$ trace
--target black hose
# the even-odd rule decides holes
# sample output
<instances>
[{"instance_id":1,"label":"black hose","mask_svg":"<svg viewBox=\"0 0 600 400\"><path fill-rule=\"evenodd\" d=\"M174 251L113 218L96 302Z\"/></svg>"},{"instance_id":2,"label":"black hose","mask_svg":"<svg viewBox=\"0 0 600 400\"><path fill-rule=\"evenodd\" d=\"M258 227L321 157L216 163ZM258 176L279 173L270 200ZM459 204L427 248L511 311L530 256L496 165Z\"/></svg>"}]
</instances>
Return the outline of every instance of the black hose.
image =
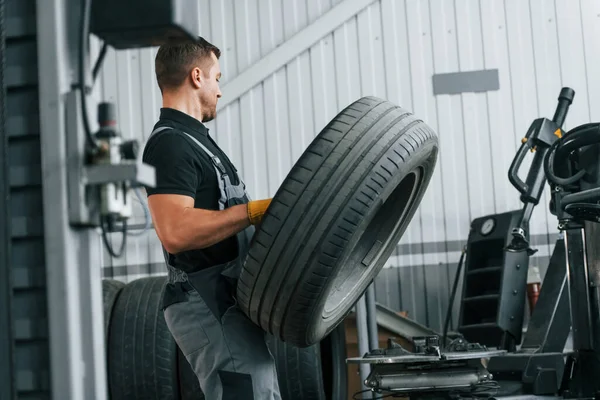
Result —
<instances>
[{"instance_id":1,"label":"black hose","mask_svg":"<svg viewBox=\"0 0 600 400\"><path fill-rule=\"evenodd\" d=\"M81 15L80 33L79 54L79 81L81 100L81 109L84 129L89 146L91 150L95 150L99 147L92 134L87 108L86 95L87 97L87 89L85 75L85 59L87 48L87 44L89 37L89 30L91 10L91 0L83 0Z\"/></svg>"},{"instance_id":2,"label":"black hose","mask_svg":"<svg viewBox=\"0 0 600 400\"><path fill-rule=\"evenodd\" d=\"M556 157L561 160L567 157L573 151L585 146L597 143L600 141L600 127L596 126L597 127L590 127L584 130L579 130L564 137L556 151Z\"/></svg>"},{"instance_id":3,"label":"black hose","mask_svg":"<svg viewBox=\"0 0 600 400\"><path fill-rule=\"evenodd\" d=\"M114 258L120 258L123 254L125 247L127 239L127 220L123 221L122 226L122 239L120 247L118 252L115 252L111 244L108 239L108 232L111 230L107 226L110 222L109 217L101 219L101 223L102 237L104 244L108 251L110 256Z\"/></svg>"},{"instance_id":4,"label":"black hose","mask_svg":"<svg viewBox=\"0 0 600 400\"><path fill-rule=\"evenodd\" d=\"M567 178L559 178L554 172L555 158L564 161L569 155L573 151L585 146L597 143L600 143L600 124L596 123L591 123L579 126L570 131L563 137L553 143L547 152L543 162L544 172L548 181L556 185L567 186L575 183L585 176L586 172L583 168L572 176Z\"/></svg>"},{"instance_id":5,"label":"black hose","mask_svg":"<svg viewBox=\"0 0 600 400\"><path fill-rule=\"evenodd\" d=\"M99 54L93 69L92 76L92 83L96 80L107 52L108 47L107 43L104 43Z\"/></svg>"},{"instance_id":6,"label":"black hose","mask_svg":"<svg viewBox=\"0 0 600 400\"><path fill-rule=\"evenodd\" d=\"M588 123L576 127L569 131L561 138L557 141L559 142L556 157L560 160L566 158L571 151L576 149L572 147L572 142L580 139L583 137L589 137L592 132L600 128L600 124L596 123Z\"/></svg>"},{"instance_id":7,"label":"black hose","mask_svg":"<svg viewBox=\"0 0 600 400\"><path fill-rule=\"evenodd\" d=\"M466 245L462 251L460 256L451 294L448 305L444 326L442 340L442 345L445 349L446 345L447 333L448 331L452 313L452 309L457 290L459 280L461 272L465 254L466 254Z\"/></svg>"},{"instance_id":8,"label":"black hose","mask_svg":"<svg viewBox=\"0 0 600 400\"><path fill-rule=\"evenodd\" d=\"M554 173L554 154L556 149L559 145L560 141L556 140L558 141L554 142L546 154L544 160L543 166L544 170L547 180L555 185L566 186L574 184L578 181L585 175L586 171L582 170L578 171L575 175L567 178L563 178L557 177Z\"/></svg>"}]
</instances>

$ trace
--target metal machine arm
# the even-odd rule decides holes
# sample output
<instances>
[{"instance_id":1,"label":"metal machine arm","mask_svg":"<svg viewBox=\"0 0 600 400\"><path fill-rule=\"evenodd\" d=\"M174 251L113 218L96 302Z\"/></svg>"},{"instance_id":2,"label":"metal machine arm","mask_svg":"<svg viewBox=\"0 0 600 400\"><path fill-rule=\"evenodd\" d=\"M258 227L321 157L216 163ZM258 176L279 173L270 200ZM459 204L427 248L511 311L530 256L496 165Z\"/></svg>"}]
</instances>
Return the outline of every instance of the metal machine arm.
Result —
<instances>
[{"instance_id":1,"label":"metal machine arm","mask_svg":"<svg viewBox=\"0 0 600 400\"><path fill-rule=\"evenodd\" d=\"M514 251L520 251L527 250L530 256L536 251L529 247L528 234L528 226L534 208L539 202L546 180L543 165L546 154L551 146L563 135L562 129L569 107L573 101L575 93L573 89L567 87L562 89L558 98L558 104L553 119L540 118L535 120L530 127L517 153L510 166L508 176L510 182L521 194L520 198L524 205L519 221L512 233L513 239L507 250ZM522 164L528 150L535 153L525 183L519 178L518 171Z\"/></svg>"}]
</instances>

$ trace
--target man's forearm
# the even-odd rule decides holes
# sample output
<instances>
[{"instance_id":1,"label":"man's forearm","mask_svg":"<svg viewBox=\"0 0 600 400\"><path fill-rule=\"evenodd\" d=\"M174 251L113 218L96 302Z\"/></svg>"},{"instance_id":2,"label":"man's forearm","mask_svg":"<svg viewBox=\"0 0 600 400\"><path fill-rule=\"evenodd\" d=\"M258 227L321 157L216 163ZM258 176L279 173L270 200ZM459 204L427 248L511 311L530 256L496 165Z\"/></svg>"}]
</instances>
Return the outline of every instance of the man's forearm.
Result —
<instances>
[{"instance_id":1,"label":"man's forearm","mask_svg":"<svg viewBox=\"0 0 600 400\"><path fill-rule=\"evenodd\" d=\"M194 208L186 208L178 224L173 227L173 231L168 233L169 238L165 241L170 245L171 249L166 249L172 253L176 253L189 250L206 248L224 240L236 234L251 224L248 217L247 204L233 206L221 211L217 211Z\"/></svg>"}]
</instances>

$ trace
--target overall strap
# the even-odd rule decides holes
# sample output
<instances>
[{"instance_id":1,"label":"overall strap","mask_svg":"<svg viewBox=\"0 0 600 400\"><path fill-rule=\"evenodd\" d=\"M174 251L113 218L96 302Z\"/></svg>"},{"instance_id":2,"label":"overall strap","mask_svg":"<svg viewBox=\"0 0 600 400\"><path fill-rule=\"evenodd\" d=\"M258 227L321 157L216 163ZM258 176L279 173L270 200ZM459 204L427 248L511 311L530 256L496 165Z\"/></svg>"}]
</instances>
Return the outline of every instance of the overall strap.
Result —
<instances>
[{"instance_id":1,"label":"overall strap","mask_svg":"<svg viewBox=\"0 0 600 400\"><path fill-rule=\"evenodd\" d=\"M227 173L223 165L218 157L214 155L211 151L202 144L194 137L187 133L182 131L184 134L194 142L210 157L213 164L218 170L220 174L226 176ZM163 131L172 129L174 128L168 127L159 127L152 132L150 136L151 137L156 134Z\"/></svg>"},{"instance_id":2,"label":"overall strap","mask_svg":"<svg viewBox=\"0 0 600 400\"><path fill-rule=\"evenodd\" d=\"M160 128L156 128L150 135L149 138L158 133L162 131L171 129L173 128L167 127L158 127Z\"/></svg>"},{"instance_id":3,"label":"overall strap","mask_svg":"<svg viewBox=\"0 0 600 400\"><path fill-rule=\"evenodd\" d=\"M220 175L224 177L228 175L223 165L218 157L216 156L207 148L195 138L189 134L185 132L182 132L186 135L193 141L210 157L212 161L214 166L220 171Z\"/></svg>"},{"instance_id":4,"label":"overall strap","mask_svg":"<svg viewBox=\"0 0 600 400\"><path fill-rule=\"evenodd\" d=\"M221 210L225 209L228 201L228 191L227 189L230 184L230 180L228 175L223 165L217 156L216 156L208 149L194 137L187 133L183 132L189 138L199 146L211 159L216 171L218 178L219 176L218 183L220 193L219 204L219 209Z\"/></svg>"},{"instance_id":5,"label":"overall strap","mask_svg":"<svg viewBox=\"0 0 600 400\"><path fill-rule=\"evenodd\" d=\"M230 180L228 175L223 165L218 157L216 156L207 148L195 138L191 135L187 133L182 131L186 136L190 139L203 151L209 156L215 169L218 179L218 184L220 193L219 204L219 209L221 210L225 209L228 199L227 188L230 184ZM150 136L165 130L174 129L170 127L161 127L156 129L152 132Z\"/></svg>"}]
</instances>

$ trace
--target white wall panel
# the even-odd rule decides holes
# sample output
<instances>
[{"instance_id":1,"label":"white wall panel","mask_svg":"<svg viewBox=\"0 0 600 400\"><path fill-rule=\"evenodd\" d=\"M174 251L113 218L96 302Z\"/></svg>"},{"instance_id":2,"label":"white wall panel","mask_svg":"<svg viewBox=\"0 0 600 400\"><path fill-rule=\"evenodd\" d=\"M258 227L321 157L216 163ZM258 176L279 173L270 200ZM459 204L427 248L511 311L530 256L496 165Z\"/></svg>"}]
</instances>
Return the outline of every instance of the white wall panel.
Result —
<instances>
[{"instance_id":1,"label":"white wall panel","mask_svg":"<svg viewBox=\"0 0 600 400\"><path fill-rule=\"evenodd\" d=\"M362 96L373 95L385 98L415 113L439 133L441 152L431 184L413 220L377 283L378 300L396 309L408 310L412 317L437 329L441 326L460 251L467 238L471 219L520 207L518 192L508 183L507 171L522 138L535 117L552 117L560 88L567 85L576 89L576 98L566 123L567 128L600 118L600 1L590 0L376 0L330 32L219 112L217 119L208 124L212 134L240 169L254 199L273 195L294 163L315 136L342 108ZM222 86L226 95L228 83L342 2L350 0L201 0L201 35L221 48ZM101 75L99 96L118 103L119 123L127 137L147 138L158 115L161 101L154 75L155 48L118 52L109 50ZM498 69L500 87L498 91L433 96L432 75L483 69ZM104 259L104 265L120 273L133 274L155 273L163 257L154 231L144 237L131 239L126 256L119 260ZM556 221L548 211L549 194L547 189L531 220L531 232L540 251L531 261L543 271L555 241ZM525 179L531 156L521 169L520 176Z\"/></svg>"},{"instance_id":2,"label":"white wall panel","mask_svg":"<svg viewBox=\"0 0 600 400\"><path fill-rule=\"evenodd\" d=\"M466 180L457 181L454 177L466 174L466 161L462 127L461 100L456 96L440 96L434 100L436 116L435 126L429 122L436 131L440 131L439 122L447 124L446 135L440 138L440 145L445 151L440 152L437 169L432 183L437 185L438 189L429 193L436 201L427 208L437 209L442 212L431 214L436 217L432 222L435 226L436 236L426 240L440 243L438 253L433 253L431 262L425 262L427 271L427 293L436 293L435 297L427 296L428 309L426 323L432 325L443 324L449 289L453 273L447 266L449 262L445 240L461 240L468 233L468 227L463 224L463 210L470 199ZM456 21L452 3L441 0L430 1L429 26L432 44L432 64L435 73L445 73L459 70ZM439 279L429 279L429 276L439 276ZM424 222L428 219L425 212Z\"/></svg>"},{"instance_id":3,"label":"white wall panel","mask_svg":"<svg viewBox=\"0 0 600 400\"><path fill-rule=\"evenodd\" d=\"M588 120L592 120L593 118L597 118L597 114L600 109L600 91L596 89L600 88L600 74L596 73L600 70L600 55L598 52L598 38L600 38L600 2L596 1L585 1L581 3L580 16L583 29L583 38L586 70L587 74L587 88L589 103L589 111Z\"/></svg>"},{"instance_id":4,"label":"white wall panel","mask_svg":"<svg viewBox=\"0 0 600 400\"><path fill-rule=\"evenodd\" d=\"M510 64L510 51L507 39L505 6L503 2L487 1L481 3L481 18L485 68L498 68L500 83L500 91L487 92L489 123L488 133L490 140L492 171L492 180L494 187L494 198L497 210L511 210L519 207L519 199L515 194L515 190L507 179L507 173L519 143L518 139L524 134L521 126L518 132L512 118L513 114L512 91L508 90L512 86ZM557 92L551 96L556 97Z\"/></svg>"}]
</instances>

